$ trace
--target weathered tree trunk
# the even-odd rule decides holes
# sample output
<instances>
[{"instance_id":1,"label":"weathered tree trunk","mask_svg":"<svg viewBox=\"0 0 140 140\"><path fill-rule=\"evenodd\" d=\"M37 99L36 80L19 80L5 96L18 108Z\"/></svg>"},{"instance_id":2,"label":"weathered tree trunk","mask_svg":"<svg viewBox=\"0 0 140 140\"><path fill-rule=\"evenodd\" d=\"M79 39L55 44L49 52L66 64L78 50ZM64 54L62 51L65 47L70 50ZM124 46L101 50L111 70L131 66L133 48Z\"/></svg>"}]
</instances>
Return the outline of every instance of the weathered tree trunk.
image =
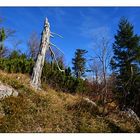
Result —
<instances>
[{"instance_id":1,"label":"weathered tree trunk","mask_svg":"<svg viewBox=\"0 0 140 140\"><path fill-rule=\"evenodd\" d=\"M49 48L50 42L50 27L47 17L44 24L44 28L43 30L41 39L40 48L37 58L36 62L34 66L33 71L31 78L31 85L36 89L40 89L41 85L41 79L42 71L44 64L44 63L46 52Z\"/></svg>"}]
</instances>

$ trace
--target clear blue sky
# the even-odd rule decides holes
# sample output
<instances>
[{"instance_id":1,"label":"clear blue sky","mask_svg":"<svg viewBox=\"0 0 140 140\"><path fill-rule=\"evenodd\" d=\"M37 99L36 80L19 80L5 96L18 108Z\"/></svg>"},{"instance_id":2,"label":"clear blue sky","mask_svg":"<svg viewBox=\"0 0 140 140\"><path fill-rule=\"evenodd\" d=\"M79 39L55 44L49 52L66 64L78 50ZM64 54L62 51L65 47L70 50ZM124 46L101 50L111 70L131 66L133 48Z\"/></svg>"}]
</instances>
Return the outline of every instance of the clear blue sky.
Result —
<instances>
[{"instance_id":1,"label":"clear blue sky","mask_svg":"<svg viewBox=\"0 0 140 140\"><path fill-rule=\"evenodd\" d=\"M19 38L23 42L20 47L23 51L27 51L27 41L32 32L35 31L40 35L41 33L45 17L48 17L51 27L52 32L60 33L64 38L62 39L57 37L51 41L54 43L65 53L66 64L71 66L71 60L74 56L74 53L77 48L85 49L89 51L88 56L92 55L92 46L97 38L103 35L107 36L112 44L113 38L116 32L119 19L123 16L127 18L134 25L136 33L140 34L140 8L114 7L77 7L74 8L70 7L33 7L10 7L4 8L0 7L0 16L4 19L2 25L8 28L15 29L17 38Z\"/></svg>"}]
</instances>

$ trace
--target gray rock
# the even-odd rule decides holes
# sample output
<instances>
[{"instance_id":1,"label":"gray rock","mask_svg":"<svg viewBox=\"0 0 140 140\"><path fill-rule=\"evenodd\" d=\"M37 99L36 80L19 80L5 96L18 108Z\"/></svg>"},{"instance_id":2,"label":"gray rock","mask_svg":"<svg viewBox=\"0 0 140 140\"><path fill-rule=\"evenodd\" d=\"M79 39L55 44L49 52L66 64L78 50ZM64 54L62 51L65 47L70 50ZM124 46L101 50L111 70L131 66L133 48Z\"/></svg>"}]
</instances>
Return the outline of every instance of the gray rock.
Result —
<instances>
[{"instance_id":1,"label":"gray rock","mask_svg":"<svg viewBox=\"0 0 140 140\"><path fill-rule=\"evenodd\" d=\"M90 107L88 108L90 111L96 113L94 112L99 113L99 109L96 103L88 98L83 98L83 102Z\"/></svg>"},{"instance_id":2,"label":"gray rock","mask_svg":"<svg viewBox=\"0 0 140 140\"><path fill-rule=\"evenodd\" d=\"M84 98L84 102L85 101L89 104L90 104L95 107L97 107L97 104L88 98Z\"/></svg>"},{"instance_id":3,"label":"gray rock","mask_svg":"<svg viewBox=\"0 0 140 140\"><path fill-rule=\"evenodd\" d=\"M18 92L14 89L8 85L4 85L0 80L0 99L2 99L9 96L18 96Z\"/></svg>"},{"instance_id":4,"label":"gray rock","mask_svg":"<svg viewBox=\"0 0 140 140\"><path fill-rule=\"evenodd\" d=\"M140 120L136 113L131 109L129 107L126 112L127 113L129 118L133 118L140 126Z\"/></svg>"},{"instance_id":5,"label":"gray rock","mask_svg":"<svg viewBox=\"0 0 140 140\"><path fill-rule=\"evenodd\" d=\"M135 122L136 122L136 123L140 128L140 119L137 115L132 109L128 108L127 107L124 111L120 111L119 114L121 117L131 119Z\"/></svg>"}]
</instances>

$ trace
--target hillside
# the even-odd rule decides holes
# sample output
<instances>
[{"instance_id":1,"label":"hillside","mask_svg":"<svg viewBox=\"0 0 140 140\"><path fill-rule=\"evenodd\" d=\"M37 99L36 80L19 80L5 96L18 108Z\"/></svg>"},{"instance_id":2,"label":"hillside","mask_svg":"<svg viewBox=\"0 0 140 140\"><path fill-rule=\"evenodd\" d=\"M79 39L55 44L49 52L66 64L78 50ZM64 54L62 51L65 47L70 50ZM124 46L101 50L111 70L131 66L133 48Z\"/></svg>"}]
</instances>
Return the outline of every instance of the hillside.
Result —
<instances>
[{"instance_id":1,"label":"hillside","mask_svg":"<svg viewBox=\"0 0 140 140\"><path fill-rule=\"evenodd\" d=\"M30 86L30 80L28 75L18 74L10 74L0 71L0 81L5 84L12 86L20 94L16 97L11 96L0 100L0 132L97 132L95 133L102 132L139 132L138 126L132 121L119 116L119 113L113 114L113 113L108 116L102 117L100 113L96 109L92 108L87 104L85 103L80 95L72 95L67 93L57 92L49 87L45 83L43 86L43 90L38 91L34 91Z\"/></svg>"}]
</instances>

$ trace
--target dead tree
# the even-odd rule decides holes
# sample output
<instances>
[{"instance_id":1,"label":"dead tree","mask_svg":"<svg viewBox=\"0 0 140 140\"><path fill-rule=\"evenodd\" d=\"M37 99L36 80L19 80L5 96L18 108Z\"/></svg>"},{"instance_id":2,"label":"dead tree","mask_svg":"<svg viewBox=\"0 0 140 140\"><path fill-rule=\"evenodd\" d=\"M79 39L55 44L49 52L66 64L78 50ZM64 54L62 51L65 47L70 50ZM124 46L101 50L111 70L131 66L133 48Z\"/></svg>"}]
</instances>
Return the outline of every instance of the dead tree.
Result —
<instances>
[{"instance_id":1,"label":"dead tree","mask_svg":"<svg viewBox=\"0 0 140 140\"><path fill-rule=\"evenodd\" d=\"M47 18L46 19L44 24L44 28L42 34L40 45L39 52L37 58L37 59L34 66L33 71L31 78L31 83L32 87L34 87L36 89L40 89L41 85L41 79L42 71L44 64L46 52L48 50L50 50L57 64L59 70L63 72L65 70L61 70L56 59L55 54L52 49L51 46L53 46L59 50L61 49L57 48L58 47L50 42L50 37L54 37L53 34L56 35L61 36L55 33L52 33L50 30L50 25Z\"/></svg>"}]
</instances>

